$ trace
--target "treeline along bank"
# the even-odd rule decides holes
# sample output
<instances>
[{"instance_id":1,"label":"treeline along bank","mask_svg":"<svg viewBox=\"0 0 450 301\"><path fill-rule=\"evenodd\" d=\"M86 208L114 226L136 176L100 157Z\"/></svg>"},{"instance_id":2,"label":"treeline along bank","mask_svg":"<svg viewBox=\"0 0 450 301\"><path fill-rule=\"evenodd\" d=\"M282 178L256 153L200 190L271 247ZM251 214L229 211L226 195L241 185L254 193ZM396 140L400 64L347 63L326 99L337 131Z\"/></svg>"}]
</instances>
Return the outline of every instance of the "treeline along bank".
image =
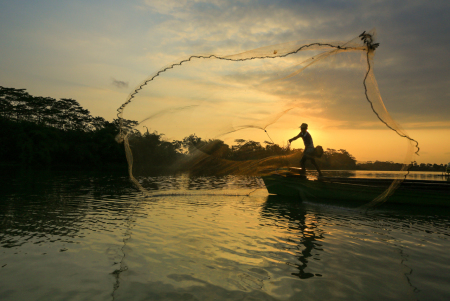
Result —
<instances>
[{"instance_id":1,"label":"treeline along bank","mask_svg":"<svg viewBox=\"0 0 450 301\"><path fill-rule=\"evenodd\" d=\"M108 121L101 117L94 117L75 100L68 98L55 99L50 97L32 96L23 89L8 88L0 86L0 122L1 134L0 163L33 166L72 165L92 168L110 166L126 166L125 154L123 145L116 142L115 138L119 131L119 120ZM138 122L124 119L124 124L131 132L129 136L135 162L141 162L141 166L134 166L138 169L157 169L169 166L176 166L180 169L196 169L195 164L205 159L188 160L200 152L208 156L233 162L252 161L262 161L266 158L279 158L281 164L297 165L303 150L284 147L266 141L262 143L250 140L236 139L231 146L220 140L206 140L193 134L181 140L167 141L162 133L146 131L142 133L132 129ZM360 163L344 149L337 150L328 148L318 162L322 169L365 170L400 170L402 164L382 161ZM444 171L444 164L415 164L412 170ZM208 164L216 162L209 160Z\"/></svg>"}]
</instances>

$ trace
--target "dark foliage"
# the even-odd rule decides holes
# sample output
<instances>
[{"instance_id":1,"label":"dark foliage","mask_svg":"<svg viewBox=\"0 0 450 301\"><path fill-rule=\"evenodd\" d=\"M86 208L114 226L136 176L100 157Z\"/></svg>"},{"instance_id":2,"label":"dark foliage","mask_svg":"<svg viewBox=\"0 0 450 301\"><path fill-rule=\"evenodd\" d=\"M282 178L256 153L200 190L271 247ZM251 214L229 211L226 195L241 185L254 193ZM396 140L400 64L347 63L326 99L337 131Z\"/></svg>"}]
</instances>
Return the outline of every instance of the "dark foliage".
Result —
<instances>
[{"instance_id":1,"label":"dark foliage","mask_svg":"<svg viewBox=\"0 0 450 301\"><path fill-rule=\"evenodd\" d=\"M0 137L2 144L0 151L0 163L30 165L70 165L94 167L104 167L113 165L126 166L125 154L123 145L116 143L115 138L119 131L119 119L109 122L101 117L94 117L75 100L65 98L58 100L48 97L36 97L29 94L23 89L6 88L0 86ZM230 146L220 139L205 140L193 134L180 141L166 141L162 133L148 131L143 134L136 130L131 130L133 126L138 125L136 121L124 120L125 125L130 130L129 140L135 162L140 162L132 167L136 171L157 170L162 168L174 171L206 168L212 172L231 172L247 164L248 168L255 168L248 161L257 161L261 165L280 165L297 164L302 154L303 149L292 149L265 141L265 146L252 140L236 139L234 145ZM374 170L400 170L402 164L390 162L375 162L357 163L356 159L344 149L337 150L327 149L321 158L316 160L322 169L353 170L357 169ZM444 171L444 165L414 164L411 170Z\"/></svg>"},{"instance_id":2,"label":"dark foliage","mask_svg":"<svg viewBox=\"0 0 450 301\"><path fill-rule=\"evenodd\" d=\"M393 171L400 171L404 164L399 163L395 163L391 161L377 161L373 162L371 161L361 163L357 163L357 169L362 170L370 170ZM409 169L412 171L432 171L443 172L447 169L445 164L426 164L424 163L418 164L414 161Z\"/></svg>"},{"instance_id":3,"label":"dark foliage","mask_svg":"<svg viewBox=\"0 0 450 301\"><path fill-rule=\"evenodd\" d=\"M0 151L0 162L10 164L35 165L71 165L95 167L104 167L108 165L126 165L123 147L116 143L114 139L118 132L117 120L112 123L105 120L101 117L93 117L73 99L65 99L57 100L47 97L35 97L30 95L23 89L17 89L0 87L0 137L2 144Z\"/></svg>"}]
</instances>

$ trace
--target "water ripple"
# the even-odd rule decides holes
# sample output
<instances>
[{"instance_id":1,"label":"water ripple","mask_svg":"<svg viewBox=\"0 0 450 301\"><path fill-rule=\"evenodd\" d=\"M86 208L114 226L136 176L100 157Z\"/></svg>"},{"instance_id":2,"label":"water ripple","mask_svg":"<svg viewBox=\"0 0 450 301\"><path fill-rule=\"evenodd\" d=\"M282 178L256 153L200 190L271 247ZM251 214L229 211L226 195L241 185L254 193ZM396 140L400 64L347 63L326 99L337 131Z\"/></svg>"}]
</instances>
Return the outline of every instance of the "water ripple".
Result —
<instances>
[{"instance_id":1,"label":"water ripple","mask_svg":"<svg viewBox=\"0 0 450 301\"><path fill-rule=\"evenodd\" d=\"M450 266L446 251L449 247L449 210L395 206L387 207L364 214L350 208L316 203L302 203L297 200L267 195L260 179L252 177L191 177L183 175L139 178L152 194L145 196L133 189L126 175L85 173L39 173L32 171L8 176L2 183L0 209L0 300L35 299L56 300L71 299L106 300L158 299L165 300L279 300L344 299L348 300L379 299L448 299L450 292L448 287Z\"/></svg>"}]
</instances>

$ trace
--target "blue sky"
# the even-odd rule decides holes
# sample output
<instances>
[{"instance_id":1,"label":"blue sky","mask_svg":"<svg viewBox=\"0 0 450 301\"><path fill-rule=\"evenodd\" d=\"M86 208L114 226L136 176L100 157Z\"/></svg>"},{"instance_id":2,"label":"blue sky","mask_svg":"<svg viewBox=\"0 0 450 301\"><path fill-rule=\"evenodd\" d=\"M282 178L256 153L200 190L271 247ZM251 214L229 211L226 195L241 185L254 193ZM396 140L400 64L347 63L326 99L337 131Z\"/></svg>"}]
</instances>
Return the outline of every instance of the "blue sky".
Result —
<instances>
[{"instance_id":1,"label":"blue sky","mask_svg":"<svg viewBox=\"0 0 450 301\"><path fill-rule=\"evenodd\" d=\"M110 120L115 117L116 110L135 86L155 71L190 54L207 53L230 54L265 46L299 40L350 40L365 30L376 28L380 46L375 55L375 72L384 102L391 115L413 136L423 143L423 155L419 160L435 163L450 161L450 120L450 94L448 45L450 2L446 1L190 1L155 0L107 1L21 1L6 1L0 0L0 86L26 88L31 95L76 99L93 114Z\"/></svg>"}]
</instances>

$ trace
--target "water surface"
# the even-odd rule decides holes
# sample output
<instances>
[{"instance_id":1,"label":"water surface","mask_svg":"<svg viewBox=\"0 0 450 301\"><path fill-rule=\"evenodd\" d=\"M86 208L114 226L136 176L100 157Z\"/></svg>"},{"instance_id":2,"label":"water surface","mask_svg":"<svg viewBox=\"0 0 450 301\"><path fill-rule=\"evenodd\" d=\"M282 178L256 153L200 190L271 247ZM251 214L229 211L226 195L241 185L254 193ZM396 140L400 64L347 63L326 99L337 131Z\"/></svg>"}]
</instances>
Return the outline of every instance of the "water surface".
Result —
<instances>
[{"instance_id":1,"label":"water surface","mask_svg":"<svg viewBox=\"0 0 450 301\"><path fill-rule=\"evenodd\" d=\"M448 300L450 296L450 263L448 259L450 214L449 209L402 206L383 206L365 214L349 206L299 202L298 200L268 195L260 178L252 177L190 177L186 175L146 177L139 180L154 192L152 197L144 197L132 187L126 175L112 172L65 172L26 170L14 170L1 175L0 210L0 300L324 300Z\"/></svg>"}]
</instances>

